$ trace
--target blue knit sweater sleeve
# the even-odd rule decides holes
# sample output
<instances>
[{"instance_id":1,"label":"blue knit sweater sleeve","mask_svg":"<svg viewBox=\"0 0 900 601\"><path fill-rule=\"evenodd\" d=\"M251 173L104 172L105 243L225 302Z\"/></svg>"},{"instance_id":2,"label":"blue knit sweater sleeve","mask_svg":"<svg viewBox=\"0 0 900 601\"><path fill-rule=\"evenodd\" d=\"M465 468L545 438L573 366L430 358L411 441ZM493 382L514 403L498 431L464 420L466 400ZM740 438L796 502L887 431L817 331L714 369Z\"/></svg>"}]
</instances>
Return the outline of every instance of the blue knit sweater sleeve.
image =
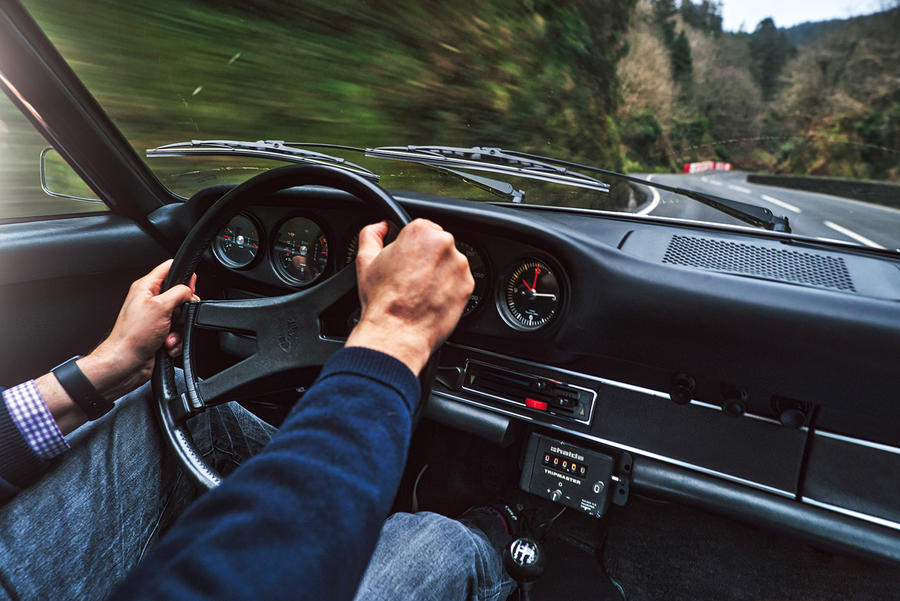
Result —
<instances>
[{"instance_id":1,"label":"blue knit sweater sleeve","mask_svg":"<svg viewBox=\"0 0 900 601\"><path fill-rule=\"evenodd\" d=\"M0 387L0 507L17 494L20 490L33 482L49 467L49 463L41 458L29 444L9 409L2 394L7 389Z\"/></svg>"},{"instance_id":2,"label":"blue knit sweater sleeve","mask_svg":"<svg viewBox=\"0 0 900 601\"><path fill-rule=\"evenodd\" d=\"M419 399L419 381L405 365L388 355L364 348L345 348L331 357L314 386L310 388L265 449L234 472L220 486L198 499L115 593L113 599L245 600L267 599L351 600L363 575L398 486L406 458L413 410Z\"/></svg>"}]
</instances>

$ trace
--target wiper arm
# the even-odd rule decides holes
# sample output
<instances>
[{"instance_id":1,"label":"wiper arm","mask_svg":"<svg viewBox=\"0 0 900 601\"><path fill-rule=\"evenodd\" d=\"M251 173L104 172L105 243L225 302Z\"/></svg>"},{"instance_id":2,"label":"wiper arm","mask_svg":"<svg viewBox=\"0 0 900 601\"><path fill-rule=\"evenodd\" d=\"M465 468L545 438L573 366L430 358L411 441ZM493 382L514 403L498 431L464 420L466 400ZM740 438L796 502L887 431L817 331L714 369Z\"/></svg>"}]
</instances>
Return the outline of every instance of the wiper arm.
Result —
<instances>
[{"instance_id":1,"label":"wiper arm","mask_svg":"<svg viewBox=\"0 0 900 601\"><path fill-rule=\"evenodd\" d=\"M254 142L230 140L191 140L193 141L169 144L146 150L146 157L215 156L239 156L270 159L299 163L307 163L341 167L373 181L379 181L379 176L370 170L339 157L300 148L299 145L311 146L307 144L294 145L276 140L262 140ZM317 144L313 146L335 148L363 152L365 149L335 145Z\"/></svg>"},{"instance_id":2,"label":"wiper arm","mask_svg":"<svg viewBox=\"0 0 900 601\"><path fill-rule=\"evenodd\" d=\"M444 146L394 146L366 149L365 154L369 157L410 162L447 169L458 168L504 174L589 189L609 193L609 184L583 174L543 160L537 157L531 159L518 157L511 153L498 148L482 147L467 148Z\"/></svg>"},{"instance_id":3,"label":"wiper arm","mask_svg":"<svg viewBox=\"0 0 900 601\"><path fill-rule=\"evenodd\" d=\"M570 167L615 177L685 196L728 214L737 219L758 227L780 232L791 233L788 216L777 216L767 208L743 202L650 181L608 170L558 159L514 151L503 151L509 154L527 160L539 160L556 165Z\"/></svg>"},{"instance_id":4,"label":"wiper arm","mask_svg":"<svg viewBox=\"0 0 900 601\"><path fill-rule=\"evenodd\" d=\"M523 203L525 193L522 189L517 189L510 183L452 169L430 165L425 165L437 171L453 175L470 184L496 195L507 199L514 203Z\"/></svg>"}]
</instances>

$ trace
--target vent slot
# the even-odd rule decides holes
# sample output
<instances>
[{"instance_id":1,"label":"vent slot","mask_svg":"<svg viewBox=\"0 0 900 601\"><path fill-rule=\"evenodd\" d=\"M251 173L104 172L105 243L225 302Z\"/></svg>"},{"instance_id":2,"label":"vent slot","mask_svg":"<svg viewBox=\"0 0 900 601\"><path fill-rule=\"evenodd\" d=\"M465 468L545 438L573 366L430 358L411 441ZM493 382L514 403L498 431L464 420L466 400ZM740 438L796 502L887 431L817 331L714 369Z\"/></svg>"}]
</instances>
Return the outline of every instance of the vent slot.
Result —
<instances>
[{"instance_id":1,"label":"vent slot","mask_svg":"<svg viewBox=\"0 0 900 601\"><path fill-rule=\"evenodd\" d=\"M845 291L856 292L853 281L843 258L793 250L781 249L736 242L689 236L675 235L669 243L663 258L663 263L687 266L732 273L749 275L767 279Z\"/></svg>"}]
</instances>

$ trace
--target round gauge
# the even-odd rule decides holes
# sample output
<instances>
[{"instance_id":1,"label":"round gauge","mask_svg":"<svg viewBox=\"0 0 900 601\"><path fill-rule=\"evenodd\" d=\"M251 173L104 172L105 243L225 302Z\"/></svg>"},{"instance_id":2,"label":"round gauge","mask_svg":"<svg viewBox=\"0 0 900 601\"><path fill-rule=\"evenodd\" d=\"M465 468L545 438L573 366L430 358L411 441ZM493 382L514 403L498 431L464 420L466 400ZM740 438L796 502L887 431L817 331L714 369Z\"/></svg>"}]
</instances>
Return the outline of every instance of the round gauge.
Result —
<instances>
[{"instance_id":1,"label":"round gauge","mask_svg":"<svg viewBox=\"0 0 900 601\"><path fill-rule=\"evenodd\" d=\"M355 262L356 256L358 251L359 239L358 234L353 237L349 243L345 253L343 266L345 266Z\"/></svg>"},{"instance_id":2,"label":"round gauge","mask_svg":"<svg viewBox=\"0 0 900 601\"><path fill-rule=\"evenodd\" d=\"M284 222L278 230L272 245L272 259L277 271L288 282L294 285L307 285L319 278L326 268L328 260L328 242L320 227L309 219L297 217Z\"/></svg>"},{"instance_id":3,"label":"round gauge","mask_svg":"<svg viewBox=\"0 0 900 601\"><path fill-rule=\"evenodd\" d=\"M484 289L488 280L486 264L483 259L476 249L471 245L465 242L457 241L456 248L467 258L470 270L475 283L474 289L464 310L463 316L471 314L478 306L480 302L484 297Z\"/></svg>"},{"instance_id":4,"label":"round gauge","mask_svg":"<svg viewBox=\"0 0 900 601\"><path fill-rule=\"evenodd\" d=\"M258 255L260 239L256 225L251 219L243 215L238 215L231 219L228 223L217 235L212 244L213 253L220 262L227 267L236 269L248 266Z\"/></svg>"},{"instance_id":5,"label":"round gauge","mask_svg":"<svg viewBox=\"0 0 900 601\"><path fill-rule=\"evenodd\" d=\"M548 324L556 315L561 305L561 288L555 275L545 263L537 260L525 260L516 265L505 282L500 301L501 314L510 325L521 330L536 330Z\"/></svg>"}]
</instances>

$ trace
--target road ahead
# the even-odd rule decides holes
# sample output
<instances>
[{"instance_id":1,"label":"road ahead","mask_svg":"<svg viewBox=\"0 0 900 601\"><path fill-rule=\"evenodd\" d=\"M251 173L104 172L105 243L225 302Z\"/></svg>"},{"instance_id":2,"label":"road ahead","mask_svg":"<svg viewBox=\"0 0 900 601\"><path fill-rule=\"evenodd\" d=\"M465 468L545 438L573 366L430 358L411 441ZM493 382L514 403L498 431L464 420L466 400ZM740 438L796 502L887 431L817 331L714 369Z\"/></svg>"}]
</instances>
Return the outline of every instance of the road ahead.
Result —
<instances>
[{"instance_id":1,"label":"road ahead","mask_svg":"<svg viewBox=\"0 0 900 601\"><path fill-rule=\"evenodd\" d=\"M719 172L711 171L700 174L657 174L650 176L652 181L708 193L769 208L777 215L788 216L793 232L802 235L851 242L871 247L895 249L900 248L900 210L828 195L748 183L744 172ZM660 190L651 189L654 193L650 203L638 208L638 213L659 216L741 225L748 225L721 212L691 199Z\"/></svg>"}]
</instances>

